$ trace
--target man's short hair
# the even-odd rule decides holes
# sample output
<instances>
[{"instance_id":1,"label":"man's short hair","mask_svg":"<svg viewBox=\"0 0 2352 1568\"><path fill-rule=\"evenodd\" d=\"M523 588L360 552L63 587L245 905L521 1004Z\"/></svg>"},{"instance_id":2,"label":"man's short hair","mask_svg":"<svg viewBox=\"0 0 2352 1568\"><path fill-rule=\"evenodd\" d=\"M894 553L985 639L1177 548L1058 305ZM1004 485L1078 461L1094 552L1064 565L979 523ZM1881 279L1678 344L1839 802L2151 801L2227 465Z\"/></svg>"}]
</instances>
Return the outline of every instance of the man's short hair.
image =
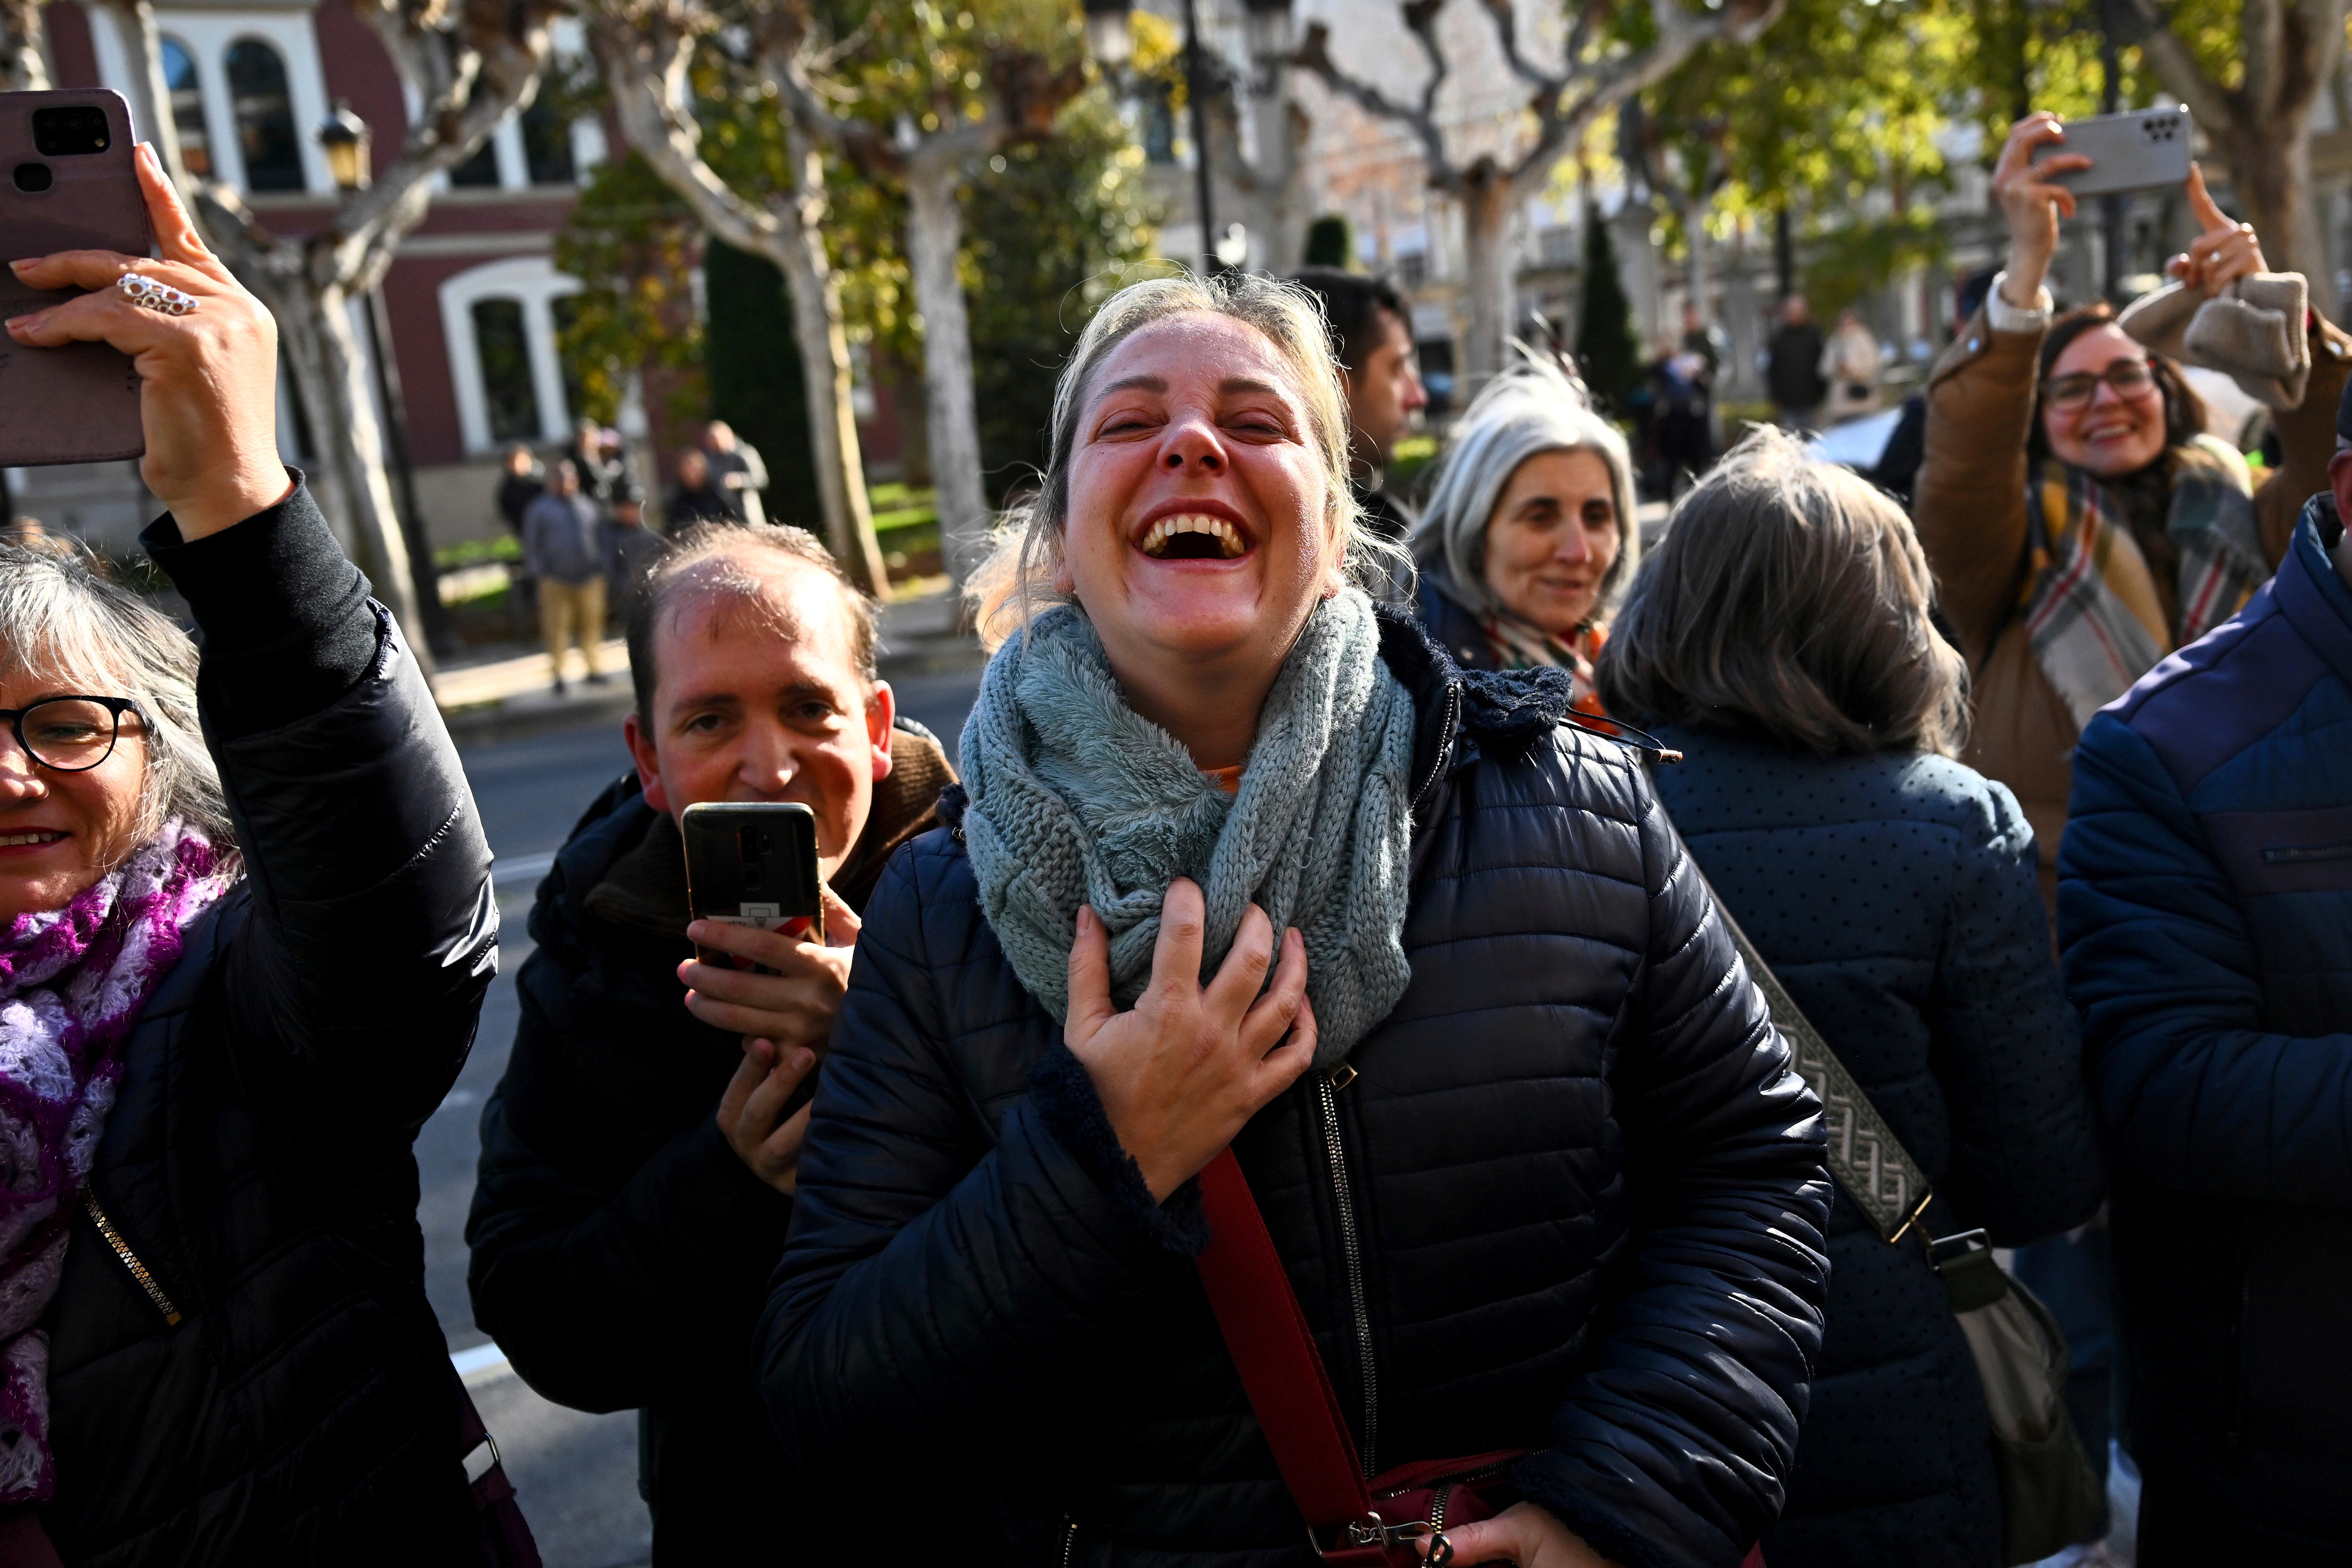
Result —
<instances>
[{"instance_id":1,"label":"man's short hair","mask_svg":"<svg viewBox=\"0 0 2352 1568\"><path fill-rule=\"evenodd\" d=\"M771 556L818 572L838 590L849 635L851 664L861 680L869 687L877 680L878 611L875 601L854 584L824 546L804 529L791 526L753 528L735 523L706 523L690 528L669 538L661 556L648 568L628 612L625 637L639 726L650 735L655 731L654 702L657 682L655 648L661 622L684 592L699 591L754 601L763 601L768 583L763 574L745 570L740 557Z\"/></svg>"},{"instance_id":2,"label":"man's short hair","mask_svg":"<svg viewBox=\"0 0 2352 1568\"><path fill-rule=\"evenodd\" d=\"M1334 359L1350 378L1360 373L1370 354L1380 347L1385 335L1380 315L1384 310L1411 330L1411 307L1397 288L1384 277L1327 267L1307 267L1291 274L1291 281L1316 295L1322 302Z\"/></svg>"}]
</instances>

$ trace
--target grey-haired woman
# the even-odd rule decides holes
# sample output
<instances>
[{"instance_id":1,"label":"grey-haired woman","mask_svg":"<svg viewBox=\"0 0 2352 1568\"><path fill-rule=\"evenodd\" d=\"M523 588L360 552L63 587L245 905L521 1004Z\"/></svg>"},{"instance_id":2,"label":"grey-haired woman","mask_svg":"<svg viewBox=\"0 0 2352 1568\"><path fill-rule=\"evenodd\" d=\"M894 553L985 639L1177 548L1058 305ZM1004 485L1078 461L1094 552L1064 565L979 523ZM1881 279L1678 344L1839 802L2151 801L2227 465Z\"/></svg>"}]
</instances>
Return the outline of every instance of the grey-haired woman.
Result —
<instances>
[{"instance_id":1,"label":"grey-haired woman","mask_svg":"<svg viewBox=\"0 0 2352 1568\"><path fill-rule=\"evenodd\" d=\"M14 264L34 288L88 290L6 323L18 354L100 340L130 354L141 378L147 486L170 509L142 538L191 606L204 651L76 549L0 545L0 1563L26 1564L456 1563L483 1558L461 1459L458 1391L424 1289L412 1141L462 1064L498 952L487 849L457 761L413 659L275 449L275 323L205 247L152 154L137 159L160 259L78 251Z\"/></svg>"},{"instance_id":2,"label":"grey-haired woman","mask_svg":"<svg viewBox=\"0 0 2352 1568\"><path fill-rule=\"evenodd\" d=\"M1640 547L1632 462L1623 435L1593 411L1582 388L1554 364L1529 358L1488 383L1454 425L1433 491L1410 543L1420 572L1418 605L1424 626L1465 669L1560 667L1572 673L1579 710L1598 714L1591 669L1607 637L1605 616L1611 599L1636 567Z\"/></svg>"},{"instance_id":3,"label":"grey-haired woman","mask_svg":"<svg viewBox=\"0 0 2352 1568\"><path fill-rule=\"evenodd\" d=\"M1934 1182L1931 1235L1985 1228L2003 1247L2035 1240L2087 1220L2098 1205L2105 1176L2072 1014L2060 989L2034 883L2033 834L2009 789L1953 759L1966 737L1966 668L1928 619L1933 579L1903 511L1855 475L1811 456L1792 436L1765 429L1737 445L1678 505L1672 527L1630 587L1597 673L1610 712L1685 751L1681 766L1657 769L1657 790L1717 894ZM1829 1319L1788 1502L1762 1545L1770 1568L1997 1568L2002 1523L1984 1396L1941 1282L1918 1242L1887 1245L1842 1192L1831 1213Z\"/></svg>"},{"instance_id":4,"label":"grey-haired woman","mask_svg":"<svg viewBox=\"0 0 2352 1568\"><path fill-rule=\"evenodd\" d=\"M1050 469L996 603L1010 615L960 749L968 793L941 801L952 823L898 852L872 898L803 1147L794 1223L763 1325L758 1376L786 1449L821 1490L881 1478L927 1498L937 1475L984 1489L996 1507L952 1543L853 1520L846 1544L1010 1563L1252 1566L1308 1561L1304 1525L1192 1267L1208 1240L1197 1176L1230 1146L1322 1354L1362 1471L1512 1448L1514 1505L1447 1532L1461 1563L1736 1564L1778 1506L1814 1343L1824 1191L1817 1113L1626 749L1568 724L1562 673L1468 673L1366 597L1339 386L1311 302L1275 279L1154 279L1112 297L1088 324L1057 389Z\"/></svg>"}]
</instances>

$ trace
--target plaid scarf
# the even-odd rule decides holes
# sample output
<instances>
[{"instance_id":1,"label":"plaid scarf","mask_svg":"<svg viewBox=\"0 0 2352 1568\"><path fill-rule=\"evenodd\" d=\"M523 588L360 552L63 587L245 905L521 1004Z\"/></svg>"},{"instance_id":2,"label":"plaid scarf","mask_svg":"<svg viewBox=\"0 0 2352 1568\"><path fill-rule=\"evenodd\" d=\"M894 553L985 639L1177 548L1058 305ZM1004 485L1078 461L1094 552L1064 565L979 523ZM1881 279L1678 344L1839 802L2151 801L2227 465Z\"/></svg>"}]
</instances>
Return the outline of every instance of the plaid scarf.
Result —
<instances>
[{"instance_id":1,"label":"plaid scarf","mask_svg":"<svg viewBox=\"0 0 2352 1568\"><path fill-rule=\"evenodd\" d=\"M2029 570L2020 604L2036 661L2080 725L2125 692L2171 650L2194 641L2235 613L2271 574L2251 498L2231 466L2193 444L2167 453L2172 492L2165 530L2179 551L2179 627L2168 625L2121 505L2094 476L2052 458L2028 481Z\"/></svg>"},{"instance_id":2,"label":"plaid scarf","mask_svg":"<svg viewBox=\"0 0 2352 1568\"><path fill-rule=\"evenodd\" d=\"M1595 717L1603 716L1597 692L1594 665L1607 640L1607 629L1588 622L1564 640L1507 612L1499 611L1481 618L1480 625L1500 669L1517 670L1548 666L1567 669L1572 677L1572 707Z\"/></svg>"}]
</instances>

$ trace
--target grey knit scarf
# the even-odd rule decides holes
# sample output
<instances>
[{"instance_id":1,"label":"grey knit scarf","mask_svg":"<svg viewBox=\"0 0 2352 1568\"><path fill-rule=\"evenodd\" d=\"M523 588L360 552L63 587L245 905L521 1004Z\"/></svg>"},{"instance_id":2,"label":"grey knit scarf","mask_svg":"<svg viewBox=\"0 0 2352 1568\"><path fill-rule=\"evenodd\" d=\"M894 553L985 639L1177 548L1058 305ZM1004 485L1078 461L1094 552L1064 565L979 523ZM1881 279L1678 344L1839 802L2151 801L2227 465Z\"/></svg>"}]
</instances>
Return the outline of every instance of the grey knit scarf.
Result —
<instances>
[{"instance_id":1,"label":"grey knit scarf","mask_svg":"<svg viewBox=\"0 0 2352 1568\"><path fill-rule=\"evenodd\" d=\"M1129 1007L1148 984L1164 889L1179 874L1199 882L1206 898L1205 982L1225 956L1250 902L1304 936L1320 1067L1339 1061L1390 1011L1411 977L1400 939L1406 911L1413 712L1411 698L1378 656L1379 631L1368 599L1351 588L1316 608L1267 695L1236 796L1224 795L1170 734L1129 709L1088 621L1075 606L1053 609L994 654L961 742L969 806L963 825L986 918L1022 982L1059 1021L1067 1019L1067 963L1078 904L1090 904L1108 931L1113 1000Z\"/></svg>"}]
</instances>

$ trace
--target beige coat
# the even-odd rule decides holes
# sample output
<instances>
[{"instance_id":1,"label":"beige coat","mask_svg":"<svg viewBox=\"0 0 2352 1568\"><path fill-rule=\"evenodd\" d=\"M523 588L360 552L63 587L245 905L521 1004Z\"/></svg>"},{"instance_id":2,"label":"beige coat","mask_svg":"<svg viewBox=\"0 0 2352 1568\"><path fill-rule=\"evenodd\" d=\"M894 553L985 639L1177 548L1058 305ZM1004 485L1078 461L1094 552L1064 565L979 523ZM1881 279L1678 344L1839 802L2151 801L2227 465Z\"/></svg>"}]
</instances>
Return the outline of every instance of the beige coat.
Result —
<instances>
[{"instance_id":1,"label":"beige coat","mask_svg":"<svg viewBox=\"0 0 2352 1568\"><path fill-rule=\"evenodd\" d=\"M2027 564L2027 449L2043 332L1994 332L1980 309L1930 372L1925 455L1914 507L1918 534L1937 577L1940 606L1957 632L1973 675L1974 728L1965 762L2012 789L2035 833L2044 899L2054 903L2056 857L2071 790L2071 756L2080 734L2072 714L2034 658L2018 607ZM2273 566L2283 557L2299 511L2310 496L2326 487L2336 408L2352 365L2352 337L2319 319L2312 339L2313 370L2302 405L2273 415L2284 450L2284 465L2254 496L2263 546ZM2108 574L2128 599L2167 601L2127 531L2116 535L2119 559Z\"/></svg>"}]
</instances>

